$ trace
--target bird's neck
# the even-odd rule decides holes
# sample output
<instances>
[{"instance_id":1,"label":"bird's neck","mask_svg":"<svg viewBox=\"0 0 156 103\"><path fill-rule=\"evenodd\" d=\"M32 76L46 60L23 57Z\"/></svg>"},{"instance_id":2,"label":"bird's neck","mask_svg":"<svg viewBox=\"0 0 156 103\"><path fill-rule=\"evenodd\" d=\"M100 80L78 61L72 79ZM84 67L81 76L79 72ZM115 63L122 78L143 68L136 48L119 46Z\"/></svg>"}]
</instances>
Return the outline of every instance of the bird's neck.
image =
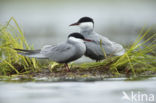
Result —
<instances>
[{"instance_id":1,"label":"bird's neck","mask_svg":"<svg viewBox=\"0 0 156 103\"><path fill-rule=\"evenodd\" d=\"M85 23L80 23L79 28L80 26L80 31L84 36L84 34L88 34L92 33L94 28L94 24L91 22L83 22Z\"/></svg>"},{"instance_id":2,"label":"bird's neck","mask_svg":"<svg viewBox=\"0 0 156 103\"><path fill-rule=\"evenodd\" d=\"M82 29L81 27L80 32L82 35L88 35L92 34L93 30L94 29L89 28L91 29Z\"/></svg>"},{"instance_id":3,"label":"bird's neck","mask_svg":"<svg viewBox=\"0 0 156 103\"><path fill-rule=\"evenodd\" d=\"M83 49L81 50L86 50L86 47L83 40L74 38L72 37L70 37L67 42L75 46L76 47Z\"/></svg>"}]
</instances>

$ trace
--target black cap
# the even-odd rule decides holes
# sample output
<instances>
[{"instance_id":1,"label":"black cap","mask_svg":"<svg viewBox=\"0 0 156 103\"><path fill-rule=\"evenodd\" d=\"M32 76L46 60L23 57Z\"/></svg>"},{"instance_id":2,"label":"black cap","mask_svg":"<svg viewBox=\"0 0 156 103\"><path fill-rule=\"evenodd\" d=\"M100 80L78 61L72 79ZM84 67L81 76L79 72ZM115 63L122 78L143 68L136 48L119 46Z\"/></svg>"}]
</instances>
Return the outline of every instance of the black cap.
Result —
<instances>
[{"instance_id":1,"label":"black cap","mask_svg":"<svg viewBox=\"0 0 156 103\"><path fill-rule=\"evenodd\" d=\"M89 22L90 22L94 23L93 19L89 17L83 17L79 19L78 23Z\"/></svg>"},{"instance_id":2,"label":"black cap","mask_svg":"<svg viewBox=\"0 0 156 103\"><path fill-rule=\"evenodd\" d=\"M84 40L85 39L84 36L79 33L75 32L76 33L72 33L68 35L68 39L70 37L72 37L78 38Z\"/></svg>"}]
</instances>

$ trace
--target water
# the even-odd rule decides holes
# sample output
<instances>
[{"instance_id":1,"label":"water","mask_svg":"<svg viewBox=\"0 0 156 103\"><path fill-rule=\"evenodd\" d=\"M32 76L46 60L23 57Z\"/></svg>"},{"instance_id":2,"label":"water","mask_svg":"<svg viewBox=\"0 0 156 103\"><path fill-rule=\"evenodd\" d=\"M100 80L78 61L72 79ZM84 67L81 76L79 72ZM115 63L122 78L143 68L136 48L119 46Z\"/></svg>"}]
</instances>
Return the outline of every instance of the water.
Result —
<instances>
[{"instance_id":1,"label":"water","mask_svg":"<svg viewBox=\"0 0 156 103\"><path fill-rule=\"evenodd\" d=\"M108 37L112 40L124 44L128 43L136 39L136 36L141 28L145 25L150 26L156 24L155 18L156 16L156 5L155 7L156 1L154 0L150 0L146 1L146 0L141 1L137 0L116 0L118 1L110 0L92 0L88 1L80 0L63 0L61 1L55 0L3 0L0 3L0 23L5 23L12 15L16 19L22 28L29 43L34 45L35 48L40 48L46 44L54 44L59 42L64 41L69 33L79 31L79 29L75 27L69 27L70 24L76 22L80 17L87 16L94 18L95 22L95 30L103 35ZM40 41L40 43L37 42Z\"/></svg>"},{"instance_id":2,"label":"water","mask_svg":"<svg viewBox=\"0 0 156 103\"><path fill-rule=\"evenodd\" d=\"M127 81L126 82L124 78L108 78L110 79L105 79L104 81L84 82L48 82L44 81L40 82L27 82L19 83L9 82L5 82L1 81L0 84L0 103L132 103L131 101L123 99L122 100L123 94L123 92L127 93L128 96L131 96L132 91L133 93L138 95L147 94L148 97L149 95L150 94L156 96L156 78L152 78L140 81ZM156 103L156 99L152 102L146 101L145 100L141 102L135 101L133 103Z\"/></svg>"},{"instance_id":3,"label":"water","mask_svg":"<svg viewBox=\"0 0 156 103\"><path fill-rule=\"evenodd\" d=\"M29 44L33 44L36 50L46 44L55 44L66 40L67 35L72 32L79 31L79 29L75 27L69 27L68 25L76 21L83 16L89 16L94 18L95 22L95 30L99 33L110 38L110 39L119 43L126 44L136 39L136 37L139 31L144 25L150 26L156 24L156 11L156 1L154 0L90 0L60 0L62 1L56 0L0 0L0 23L5 23L12 16L15 18L23 29L24 33ZM128 100L122 100L123 92L127 93L129 97L132 92L136 94L153 94L155 97L155 102L144 101L140 102L135 101L134 103L156 103L156 82L156 78L152 78L144 80L136 81L125 81L125 78L112 78L106 79L102 81L86 82L53 82L42 78L43 81L39 81L33 82L34 81L24 82L16 82L18 81L7 82L0 80L0 103L133 103ZM78 61L83 63L84 58ZM91 59L88 59L84 61L88 61Z\"/></svg>"},{"instance_id":4,"label":"water","mask_svg":"<svg viewBox=\"0 0 156 103\"><path fill-rule=\"evenodd\" d=\"M95 22L95 30L99 33L109 38L109 39L124 45L128 44L136 39L137 35L142 27L146 25L147 27L152 25L156 25L156 19L155 21L156 14L155 9L156 11L156 5L155 7L156 1L154 0L116 0L118 1L110 0L60 0L62 1L56 0L0 0L0 23L4 23L9 20L12 15L18 22L23 29L26 38L29 44L33 45L36 50L47 44L56 44L65 41L68 35L72 32L79 32L79 29L76 27L69 27L70 24L76 22L80 17L87 16L94 18ZM84 58L78 60L77 62L91 61L90 59L82 57ZM155 31L156 29L154 26L153 28Z\"/></svg>"}]
</instances>

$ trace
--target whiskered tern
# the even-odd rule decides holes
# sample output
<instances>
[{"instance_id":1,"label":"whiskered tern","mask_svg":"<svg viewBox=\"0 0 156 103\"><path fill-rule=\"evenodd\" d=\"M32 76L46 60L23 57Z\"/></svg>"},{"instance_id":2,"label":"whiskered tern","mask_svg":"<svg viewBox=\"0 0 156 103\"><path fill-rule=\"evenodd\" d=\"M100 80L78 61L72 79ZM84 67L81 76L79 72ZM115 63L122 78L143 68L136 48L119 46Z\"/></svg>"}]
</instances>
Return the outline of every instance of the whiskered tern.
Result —
<instances>
[{"instance_id":1,"label":"whiskered tern","mask_svg":"<svg viewBox=\"0 0 156 103\"><path fill-rule=\"evenodd\" d=\"M43 46L43 48L39 50L30 50L18 49L14 49L18 51L18 54L29 57L34 58L36 58L49 59L58 63L65 63L65 66L68 71L69 71L68 63L77 59L84 55L84 54L86 51L86 47L84 43L84 41L88 41L88 42L92 40L85 39L84 36L83 36L79 33L73 33L69 35L67 41L63 43L61 43L57 45L47 45Z\"/></svg>"},{"instance_id":2,"label":"whiskered tern","mask_svg":"<svg viewBox=\"0 0 156 103\"><path fill-rule=\"evenodd\" d=\"M81 18L77 21L77 22L70 25L71 26L79 26L80 28L80 33L86 38L93 40L92 42L85 42L86 46L86 51L85 55L88 57L97 61L104 59L105 59L104 51L105 53L105 54L109 55L120 56L124 54L125 52L125 50L121 44L115 42L110 40L106 37L99 34L94 31L94 22L92 18L88 17L83 17Z\"/></svg>"}]
</instances>

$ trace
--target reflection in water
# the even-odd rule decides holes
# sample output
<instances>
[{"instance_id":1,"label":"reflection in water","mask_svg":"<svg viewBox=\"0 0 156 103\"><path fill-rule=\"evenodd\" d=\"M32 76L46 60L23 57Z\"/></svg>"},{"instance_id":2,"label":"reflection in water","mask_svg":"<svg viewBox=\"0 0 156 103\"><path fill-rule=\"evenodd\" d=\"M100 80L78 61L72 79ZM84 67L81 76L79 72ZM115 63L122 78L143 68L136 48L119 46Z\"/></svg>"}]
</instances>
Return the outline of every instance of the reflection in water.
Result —
<instances>
[{"instance_id":1,"label":"reflection in water","mask_svg":"<svg viewBox=\"0 0 156 103\"><path fill-rule=\"evenodd\" d=\"M95 82L36 82L16 83L12 83L0 82L0 103L51 103L114 103L114 101L117 103L130 103L130 101L126 100L122 100L123 95L122 93L124 90L129 96L131 92L138 93L152 94L156 96L156 88L155 84L156 84L155 78L151 79L142 81L121 81L124 79L115 79L103 81ZM116 81L111 81L114 80ZM136 103L138 102L133 102Z\"/></svg>"}]
</instances>

